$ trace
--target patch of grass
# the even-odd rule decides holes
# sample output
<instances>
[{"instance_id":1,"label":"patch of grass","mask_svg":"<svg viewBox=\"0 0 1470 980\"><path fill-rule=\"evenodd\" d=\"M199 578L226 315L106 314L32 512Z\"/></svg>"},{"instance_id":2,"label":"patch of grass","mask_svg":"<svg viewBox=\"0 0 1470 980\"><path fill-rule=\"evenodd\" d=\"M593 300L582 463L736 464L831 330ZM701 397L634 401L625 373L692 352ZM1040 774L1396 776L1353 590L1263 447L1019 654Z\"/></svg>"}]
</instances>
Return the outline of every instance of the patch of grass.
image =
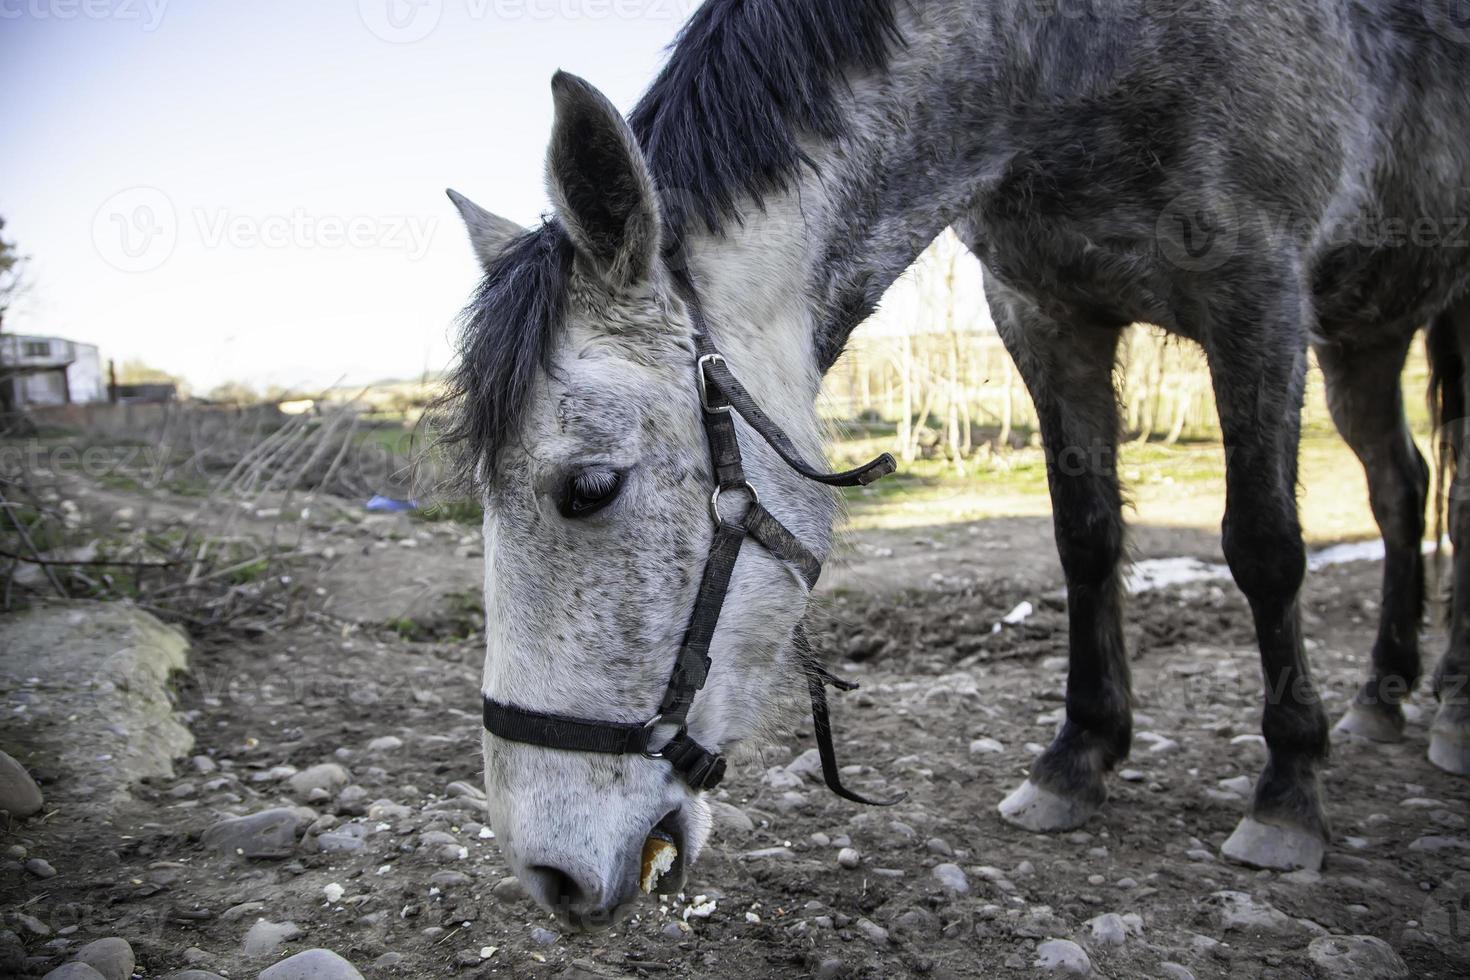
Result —
<instances>
[{"instance_id":1,"label":"patch of grass","mask_svg":"<svg viewBox=\"0 0 1470 980\"><path fill-rule=\"evenodd\" d=\"M232 584L243 585L258 581L267 573L270 564L266 558L262 558L233 569L227 577Z\"/></svg>"},{"instance_id":2,"label":"patch of grass","mask_svg":"<svg viewBox=\"0 0 1470 980\"><path fill-rule=\"evenodd\" d=\"M408 641L416 641L427 638L424 630L412 617L398 617L386 621L385 626L401 638Z\"/></svg>"},{"instance_id":3,"label":"patch of grass","mask_svg":"<svg viewBox=\"0 0 1470 980\"><path fill-rule=\"evenodd\" d=\"M443 598L443 606L426 621L407 616L396 617L387 621L384 626L401 639L410 642L467 640L483 633L485 626L485 610L482 592L472 589L449 592Z\"/></svg>"},{"instance_id":4,"label":"patch of grass","mask_svg":"<svg viewBox=\"0 0 1470 980\"><path fill-rule=\"evenodd\" d=\"M934 457L900 463L899 472L870 486L845 490L849 530L889 529L973 521L994 517L1045 515L1051 511L1044 452L1029 447L967 461L967 474L959 477L950 462ZM1225 455L1220 444L1197 442L1172 444L1129 442L1121 446L1118 469L1130 507L1126 516L1131 523L1218 528L1224 507ZM1327 541L1376 536L1377 530L1368 506L1362 467L1336 433L1311 431L1302 441L1300 502L1304 528L1310 540ZM862 439L840 443L831 455L840 462L870 456L889 447L881 440Z\"/></svg>"},{"instance_id":5,"label":"patch of grass","mask_svg":"<svg viewBox=\"0 0 1470 980\"><path fill-rule=\"evenodd\" d=\"M418 520L431 523L442 522L449 522L477 527L483 522L483 507L479 501L467 498L432 504L413 513L413 517Z\"/></svg>"}]
</instances>

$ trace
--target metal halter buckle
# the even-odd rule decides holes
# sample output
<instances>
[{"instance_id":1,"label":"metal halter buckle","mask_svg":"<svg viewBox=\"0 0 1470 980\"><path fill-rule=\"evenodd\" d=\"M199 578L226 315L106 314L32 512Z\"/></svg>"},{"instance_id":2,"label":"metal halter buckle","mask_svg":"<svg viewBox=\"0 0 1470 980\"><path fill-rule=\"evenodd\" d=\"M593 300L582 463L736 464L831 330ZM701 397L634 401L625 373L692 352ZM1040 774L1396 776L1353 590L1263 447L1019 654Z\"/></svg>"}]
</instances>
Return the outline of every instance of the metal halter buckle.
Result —
<instances>
[{"instance_id":1,"label":"metal halter buckle","mask_svg":"<svg viewBox=\"0 0 1470 980\"><path fill-rule=\"evenodd\" d=\"M727 363L721 354L708 354L700 357L697 362L697 373L699 396L703 410L709 414L728 414L731 410L730 405L713 406L709 399L710 387L706 371L706 366L715 362L722 364Z\"/></svg>"},{"instance_id":2,"label":"metal halter buckle","mask_svg":"<svg viewBox=\"0 0 1470 980\"><path fill-rule=\"evenodd\" d=\"M675 741L682 734L687 731L687 725L681 725L658 750L652 750L645 748L642 753L646 758L655 759L664 759L663 750ZM643 729L651 739L654 730L664 721L663 713L658 713L643 725Z\"/></svg>"},{"instance_id":3,"label":"metal halter buckle","mask_svg":"<svg viewBox=\"0 0 1470 980\"><path fill-rule=\"evenodd\" d=\"M712 519L717 529L724 527L725 523L719 511L718 502L725 487L717 486L710 497L709 506ZM746 481L734 488L742 489L750 495L752 503L759 503L759 496L751 482Z\"/></svg>"}]
</instances>

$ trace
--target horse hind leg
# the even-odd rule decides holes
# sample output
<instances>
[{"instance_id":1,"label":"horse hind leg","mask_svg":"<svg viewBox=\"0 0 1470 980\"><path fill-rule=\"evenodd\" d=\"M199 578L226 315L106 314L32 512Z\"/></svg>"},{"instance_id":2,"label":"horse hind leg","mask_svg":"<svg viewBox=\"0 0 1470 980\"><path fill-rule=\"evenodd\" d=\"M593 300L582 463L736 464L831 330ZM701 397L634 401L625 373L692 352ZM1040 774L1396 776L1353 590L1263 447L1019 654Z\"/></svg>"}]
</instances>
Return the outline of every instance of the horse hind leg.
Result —
<instances>
[{"instance_id":1,"label":"horse hind leg","mask_svg":"<svg viewBox=\"0 0 1470 980\"><path fill-rule=\"evenodd\" d=\"M1378 350L1323 346L1316 351L1326 382L1329 409L1340 432L1361 463L1367 478L1371 508L1385 544L1381 610L1368 675L1333 734L1394 743L1402 738L1404 719L1401 703L1413 689L1420 672L1419 630L1424 597L1424 565L1421 546L1424 533L1429 474L1426 463L1416 448L1405 418L1400 377L1411 336Z\"/></svg>"},{"instance_id":2,"label":"horse hind leg","mask_svg":"<svg viewBox=\"0 0 1470 980\"><path fill-rule=\"evenodd\" d=\"M1106 800L1105 774L1127 755L1131 740L1131 714L1127 658L1123 635L1120 569L1123 552L1121 501L1116 469L1118 419L1112 375L1120 331L1103 326L1059 324L988 277L986 287L999 329L1031 393L1036 406L1045 447L1057 545L1067 584L1069 623L1069 670L1067 678L1065 720L1050 746L1034 762L1028 779L999 805L999 814L1009 823L1034 832L1070 831L1086 822Z\"/></svg>"},{"instance_id":3,"label":"horse hind leg","mask_svg":"<svg viewBox=\"0 0 1470 980\"><path fill-rule=\"evenodd\" d=\"M1470 377L1464 369L1470 353L1470 297L1465 298L1438 318L1430 327L1429 348L1439 387L1441 438L1454 440L1450 448L1458 473L1449 482L1450 532L1453 544L1453 582L1450 616L1449 645L1434 674L1433 689L1440 705L1430 732L1429 760L1439 768L1456 775L1470 776L1470 658L1470 483L1465 478L1465 469L1470 463L1465 406L1470 403Z\"/></svg>"}]
</instances>

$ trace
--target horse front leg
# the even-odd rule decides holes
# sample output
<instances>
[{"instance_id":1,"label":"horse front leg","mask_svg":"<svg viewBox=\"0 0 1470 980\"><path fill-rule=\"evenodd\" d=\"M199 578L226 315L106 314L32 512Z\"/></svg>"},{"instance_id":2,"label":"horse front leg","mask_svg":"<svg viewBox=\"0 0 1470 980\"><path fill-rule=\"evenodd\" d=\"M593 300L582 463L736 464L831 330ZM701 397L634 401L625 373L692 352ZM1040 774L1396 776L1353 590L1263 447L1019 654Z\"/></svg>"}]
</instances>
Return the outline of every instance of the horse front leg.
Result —
<instances>
[{"instance_id":1,"label":"horse front leg","mask_svg":"<svg viewBox=\"0 0 1470 980\"><path fill-rule=\"evenodd\" d=\"M1121 330L1087 324L1061 324L1045 316L1034 305L987 278L986 289L998 328L1034 400L1045 448L1056 541L1066 580L1069 620L1069 668L1066 690L1066 719L1049 747L1037 758L1026 781L998 806L1001 817L1012 824L1034 832L1065 831L1084 824L1106 800L1105 774L1127 756L1131 741L1131 710L1128 663L1123 634L1121 564L1125 539L1117 473L1118 413L1112 375Z\"/></svg>"},{"instance_id":2,"label":"horse front leg","mask_svg":"<svg viewBox=\"0 0 1470 980\"><path fill-rule=\"evenodd\" d=\"M1248 814L1221 848L1225 857L1257 868L1319 868L1328 836L1316 770L1328 754L1328 722L1310 675L1303 644L1298 597L1307 565L1296 500L1300 420L1306 365L1308 305L1300 288L1282 283L1271 289L1272 277L1263 269L1260 275L1241 278L1250 285L1229 296L1216 297L1202 333L1214 384L1226 456L1227 496L1222 548L1236 583L1247 599L1253 616L1265 686L1262 728L1269 756Z\"/></svg>"}]
</instances>

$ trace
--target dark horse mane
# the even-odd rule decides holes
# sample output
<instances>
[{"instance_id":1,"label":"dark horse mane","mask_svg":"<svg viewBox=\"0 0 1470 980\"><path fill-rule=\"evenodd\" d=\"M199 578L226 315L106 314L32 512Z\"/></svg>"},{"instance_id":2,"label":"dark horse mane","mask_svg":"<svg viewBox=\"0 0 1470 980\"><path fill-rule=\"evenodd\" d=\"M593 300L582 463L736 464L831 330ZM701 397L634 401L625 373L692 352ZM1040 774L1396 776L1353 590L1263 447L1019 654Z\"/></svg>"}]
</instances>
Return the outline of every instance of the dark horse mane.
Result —
<instances>
[{"instance_id":1,"label":"dark horse mane","mask_svg":"<svg viewBox=\"0 0 1470 980\"><path fill-rule=\"evenodd\" d=\"M843 135L836 94L846 70L882 70L898 37L892 0L708 0L681 30L666 64L629 119L664 197L667 240L677 242L692 218L718 234L739 218L739 204L747 198L759 206L766 195L785 189L800 166L811 165L800 146L802 135L831 139ZM536 378L547 370L562 326L574 255L570 240L558 221L550 218L512 243L489 268L461 317L456 360L439 413L444 421L440 441L457 451L463 474L489 483L499 450L518 435Z\"/></svg>"},{"instance_id":2,"label":"dark horse mane","mask_svg":"<svg viewBox=\"0 0 1470 980\"><path fill-rule=\"evenodd\" d=\"M892 0L709 0L681 30L671 57L629 119L660 188L676 192L666 207L676 212L665 217L677 235L692 208L712 231L719 232L728 220L738 220L738 202L746 196L759 205L767 193L782 191L800 164L810 164L799 147L802 134L833 140L843 134L833 92L848 69L882 71L898 38Z\"/></svg>"}]
</instances>

